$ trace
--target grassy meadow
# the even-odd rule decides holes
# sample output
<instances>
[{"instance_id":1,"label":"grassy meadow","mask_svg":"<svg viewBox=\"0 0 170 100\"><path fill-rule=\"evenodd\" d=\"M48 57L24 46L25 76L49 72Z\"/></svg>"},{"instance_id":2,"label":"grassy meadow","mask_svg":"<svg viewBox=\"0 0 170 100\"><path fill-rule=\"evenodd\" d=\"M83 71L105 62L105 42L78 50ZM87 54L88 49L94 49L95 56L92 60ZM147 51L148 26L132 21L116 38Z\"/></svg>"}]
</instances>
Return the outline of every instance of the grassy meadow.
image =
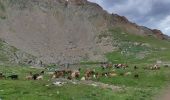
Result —
<instances>
[{"instance_id":1,"label":"grassy meadow","mask_svg":"<svg viewBox=\"0 0 170 100\"><path fill-rule=\"evenodd\" d=\"M162 67L161 70L146 70L142 69L142 66L138 65L140 68L135 71L134 72L133 65L132 65L127 69L116 69L116 73L119 74L127 72L132 72L132 74L128 76L120 76L120 75L113 77L100 77L98 80L94 79L93 81L101 82L104 83L114 85L121 87L121 91L113 91L109 89L98 87L91 86L83 84L66 84L60 87L53 85L52 86L52 81L48 81L50 76L49 77L46 73L45 75L45 79L43 80L36 80L38 81L31 80L26 80L25 77L31 71L35 73L37 72L37 73L41 71L42 70L32 68L22 67L12 67L2 66L1 65L0 70L9 75L12 73L17 73L19 76L19 80L12 80L10 79L0 80L0 98L3 100L151 100L154 95L158 94L160 90L164 88L170 81L169 77L170 73L170 68L166 68ZM103 70L99 67L95 65L89 65L91 66L83 65L82 64L82 69L81 73L83 74L84 70L87 68L96 69L97 72L103 72ZM135 74L137 73L139 74L139 78L134 78L134 74ZM109 69L112 70L114 69ZM48 86L45 85L50 85Z\"/></svg>"}]
</instances>

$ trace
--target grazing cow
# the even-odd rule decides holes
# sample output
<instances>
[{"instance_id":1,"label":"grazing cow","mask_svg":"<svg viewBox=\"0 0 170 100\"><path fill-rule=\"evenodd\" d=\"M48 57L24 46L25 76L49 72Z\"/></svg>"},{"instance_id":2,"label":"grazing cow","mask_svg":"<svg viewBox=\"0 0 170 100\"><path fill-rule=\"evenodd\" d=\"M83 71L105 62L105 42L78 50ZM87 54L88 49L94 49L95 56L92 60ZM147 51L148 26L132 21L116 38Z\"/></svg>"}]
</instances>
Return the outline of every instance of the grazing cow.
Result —
<instances>
[{"instance_id":1,"label":"grazing cow","mask_svg":"<svg viewBox=\"0 0 170 100\"><path fill-rule=\"evenodd\" d=\"M135 78L139 78L139 75L137 74L134 75Z\"/></svg>"},{"instance_id":2,"label":"grazing cow","mask_svg":"<svg viewBox=\"0 0 170 100\"><path fill-rule=\"evenodd\" d=\"M67 77L68 80L72 80L72 77L70 76Z\"/></svg>"},{"instance_id":3,"label":"grazing cow","mask_svg":"<svg viewBox=\"0 0 170 100\"><path fill-rule=\"evenodd\" d=\"M65 77L64 76L65 71L55 71L53 74L52 79L61 77Z\"/></svg>"},{"instance_id":4,"label":"grazing cow","mask_svg":"<svg viewBox=\"0 0 170 100\"><path fill-rule=\"evenodd\" d=\"M107 68L107 66L106 62L102 62L101 65L101 67L103 70Z\"/></svg>"},{"instance_id":5,"label":"grazing cow","mask_svg":"<svg viewBox=\"0 0 170 100\"><path fill-rule=\"evenodd\" d=\"M80 72L76 70L72 72L71 75L72 78L79 78L80 74Z\"/></svg>"},{"instance_id":6,"label":"grazing cow","mask_svg":"<svg viewBox=\"0 0 170 100\"><path fill-rule=\"evenodd\" d=\"M152 70L159 70L160 69L160 65L159 67L156 63L155 65L149 68Z\"/></svg>"},{"instance_id":7,"label":"grazing cow","mask_svg":"<svg viewBox=\"0 0 170 100\"><path fill-rule=\"evenodd\" d=\"M115 64L115 66L114 64L115 68L122 68L122 64Z\"/></svg>"},{"instance_id":8,"label":"grazing cow","mask_svg":"<svg viewBox=\"0 0 170 100\"><path fill-rule=\"evenodd\" d=\"M110 71L112 72L108 72L108 76L110 77L114 77L118 75L116 74L115 70Z\"/></svg>"},{"instance_id":9,"label":"grazing cow","mask_svg":"<svg viewBox=\"0 0 170 100\"><path fill-rule=\"evenodd\" d=\"M104 72L103 71L102 76L108 77L109 75L109 73L108 72Z\"/></svg>"},{"instance_id":10,"label":"grazing cow","mask_svg":"<svg viewBox=\"0 0 170 100\"><path fill-rule=\"evenodd\" d=\"M118 75L115 73L109 73L110 78L111 77L114 77Z\"/></svg>"},{"instance_id":11,"label":"grazing cow","mask_svg":"<svg viewBox=\"0 0 170 100\"><path fill-rule=\"evenodd\" d=\"M129 66L126 64L115 64L115 66L114 64L115 68L121 68L125 69Z\"/></svg>"},{"instance_id":12,"label":"grazing cow","mask_svg":"<svg viewBox=\"0 0 170 100\"><path fill-rule=\"evenodd\" d=\"M125 69L129 67L127 64L122 64L122 68Z\"/></svg>"},{"instance_id":13,"label":"grazing cow","mask_svg":"<svg viewBox=\"0 0 170 100\"><path fill-rule=\"evenodd\" d=\"M80 72L76 72L75 74L75 78L79 78L80 76Z\"/></svg>"},{"instance_id":14,"label":"grazing cow","mask_svg":"<svg viewBox=\"0 0 170 100\"><path fill-rule=\"evenodd\" d=\"M164 65L165 68L166 66L166 68L170 66L168 65Z\"/></svg>"},{"instance_id":15,"label":"grazing cow","mask_svg":"<svg viewBox=\"0 0 170 100\"><path fill-rule=\"evenodd\" d=\"M43 78L44 71L39 72L41 73L37 73L33 74L31 71L27 77L26 75L26 79L31 80L31 79L36 80L42 80Z\"/></svg>"},{"instance_id":16,"label":"grazing cow","mask_svg":"<svg viewBox=\"0 0 170 100\"><path fill-rule=\"evenodd\" d=\"M71 75L71 74L73 71L69 69L65 69L67 70L64 70L64 73L67 75Z\"/></svg>"},{"instance_id":17,"label":"grazing cow","mask_svg":"<svg viewBox=\"0 0 170 100\"><path fill-rule=\"evenodd\" d=\"M137 70L139 68L136 66L134 66L134 70Z\"/></svg>"},{"instance_id":18,"label":"grazing cow","mask_svg":"<svg viewBox=\"0 0 170 100\"><path fill-rule=\"evenodd\" d=\"M92 79L93 75L95 74L94 70L88 70L90 69L86 70L84 75L86 80Z\"/></svg>"},{"instance_id":19,"label":"grazing cow","mask_svg":"<svg viewBox=\"0 0 170 100\"><path fill-rule=\"evenodd\" d=\"M99 75L101 74L97 72L96 74L95 72L96 79L99 79L101 75Z\"/></svg>"},{"instance_id":20,"label":"grazing cow","mask_svg":"<svg viewBox=\"0 0 170 100\"><path fill-rule=\"evenodd\" d=\"M41 75L39 74L34 74L32 78L34 79L32 80L37 80L37 77Z\"/></svg>"},{"instance_id":21,"label":"grazing cow","mask_svg":"<svg viewBox=\"0 0 170 100\"><path fill-rule=\"evenodd\" d=\"M40 74L42 75L46 72L43 71L41 71Z\"/></svg>"},{"instance_id":22,"label":"grazing cow","mask_svg":"<svg viewBox=\"0 0 170 100\"><path fill-rule=\"evenodd\" d=\"M0 79L5 79L6 78L5 75L2 74L4 73L0 73Z\"/></svg>"},{"instance_id":23,"label":"grazing cow","mask_svg":"<svg viewBox=\"0 0 170 100\"><path fill-rule=\"evenodd\" d=\"M43 80L43 76L41 75L39 75L39 77L38 75L36 79L39 80Z\"/></svg>"},{"instance_id":24,"label":"grazing cow","mask_svg":"<svg viewBox=\"0 0 170 100\"><path fill-rule=\"evenodd\" d=\"M107 68L111 69L113 66L113 64L109 63L106 65L106 69Z\"/></svg>"},{"instance_id":25,"label":"grazing cow","mask_svg":"<svg viewBox=\"0 0 170 100\"><path fill-rule=\"evenodd\" d=\"M18 75L11 75L6 78L12 78L10 79L17 80L18 79Z\"/></svg>"}]
</instances>

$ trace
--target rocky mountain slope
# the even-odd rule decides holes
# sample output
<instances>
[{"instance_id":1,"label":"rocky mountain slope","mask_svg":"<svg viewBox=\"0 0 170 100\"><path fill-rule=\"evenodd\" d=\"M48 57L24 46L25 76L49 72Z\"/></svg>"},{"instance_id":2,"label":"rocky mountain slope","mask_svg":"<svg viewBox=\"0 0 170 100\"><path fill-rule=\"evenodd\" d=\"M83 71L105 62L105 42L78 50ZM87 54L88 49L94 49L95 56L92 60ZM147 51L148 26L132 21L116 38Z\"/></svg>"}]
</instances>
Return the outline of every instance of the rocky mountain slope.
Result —
<instances>
[{"instance_id":1,"label":"rocky mountain slope","mask_svg":"<svg viewBox=\"0 0 170 100\"><path fill-rule=\"evenodd\" d=\"M101 38L102 33L107 33L109 29L112 29L120 27L123 30L128 33L144 36L154 37L160 39L169 40L169 37L165 35L160 31L155 29L154 30L141 26L139 26L134 23L129 22L125 17L114 14L109 14L105 11L98 5L94 3L91 3L86 0L68 0L68 3L64 0L0 0L0 37L7 42L7 43L40 59L46 63L72 63L80 61L106 61L105 54L112 51L117 50L116 42L108 35Z\"/></svg>"},{"instance_id":2,"label":"rocky mountain slope","mask_svg":"<svg viewBox=\"0 0 170 100\"><path fill-rule=\"evenodd\" d=\"M26 65L39 66L39 67L43 66L43 63L34 56L31 55L14 47L9 45L9 44L2 40L0 40L0 65L11 65L12 63L13 67L15 65Z\"/></svg>"}]
</instances>

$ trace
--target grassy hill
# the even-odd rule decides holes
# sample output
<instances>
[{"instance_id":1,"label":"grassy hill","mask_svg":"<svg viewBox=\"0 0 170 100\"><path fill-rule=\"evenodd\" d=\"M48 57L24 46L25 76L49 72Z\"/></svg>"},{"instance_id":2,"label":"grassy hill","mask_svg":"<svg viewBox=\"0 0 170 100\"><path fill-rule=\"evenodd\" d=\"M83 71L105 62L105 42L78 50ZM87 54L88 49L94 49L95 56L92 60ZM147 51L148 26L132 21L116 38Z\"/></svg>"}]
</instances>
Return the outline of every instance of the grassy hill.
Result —
<instances>
[{"instance_id":1,"label":"grassy hill","mask_svg":"<svg viewBox=\"0 0 170 100\"><path fill-rule=\"evenodd\" d=\"M156 61L164 61L166 62L170 60L170 52L169 54L170 46L170 42L167 40L163 40L156 38L152 36L141 36L129 33L128 33L122 29L120 28L114 28L116 29L112 29L105 33L102 34L108 35L112 37L114 42L116 41L115 45L119 48L113 52L109 53L106 54L106 55L109 60L110 61L116 63L124 63L124 62L137 64L140 63L156 63Z\"/></svg>"}]
</instances>

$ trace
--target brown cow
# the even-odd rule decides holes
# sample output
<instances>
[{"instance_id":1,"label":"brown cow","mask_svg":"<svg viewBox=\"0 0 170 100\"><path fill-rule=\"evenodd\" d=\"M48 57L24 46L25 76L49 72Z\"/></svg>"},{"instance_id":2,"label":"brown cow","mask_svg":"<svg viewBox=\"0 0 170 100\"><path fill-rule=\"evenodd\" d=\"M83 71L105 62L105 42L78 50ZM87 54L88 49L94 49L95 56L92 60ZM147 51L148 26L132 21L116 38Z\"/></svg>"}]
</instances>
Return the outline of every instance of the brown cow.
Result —
<instances>
[{"instance_id":1,"label":"brown cow","mask_svg":"<svg viewBox=\"0 0 170 100\"><path fill-rule=\"evenodd\" d=\"M77 70L76 70L72 72L71 75L72 78L79 78L80 76L80 72Z\"/></svg>"},{"instance_id":2,"label":"brown cow","mask_svg":"<svg viewBox=\"0 0 170 100\"><path fill-rule=\"evenodd\" d=\"M62 77L64 76L64 72L62 71L55 71L52 76L52 79Z\"/></svg>"},{"instance_id":3,"label":"brown cow","mask_svg":"<svg viewBox=\"0 0 170 100\"><path fill-rule=\"evenodd\" d=\"M87 69L85 72L84 76L86 80L88 80L92 79L92 78L95 73L95 71L93 70Z\"/></svg>"}]
</instances>

